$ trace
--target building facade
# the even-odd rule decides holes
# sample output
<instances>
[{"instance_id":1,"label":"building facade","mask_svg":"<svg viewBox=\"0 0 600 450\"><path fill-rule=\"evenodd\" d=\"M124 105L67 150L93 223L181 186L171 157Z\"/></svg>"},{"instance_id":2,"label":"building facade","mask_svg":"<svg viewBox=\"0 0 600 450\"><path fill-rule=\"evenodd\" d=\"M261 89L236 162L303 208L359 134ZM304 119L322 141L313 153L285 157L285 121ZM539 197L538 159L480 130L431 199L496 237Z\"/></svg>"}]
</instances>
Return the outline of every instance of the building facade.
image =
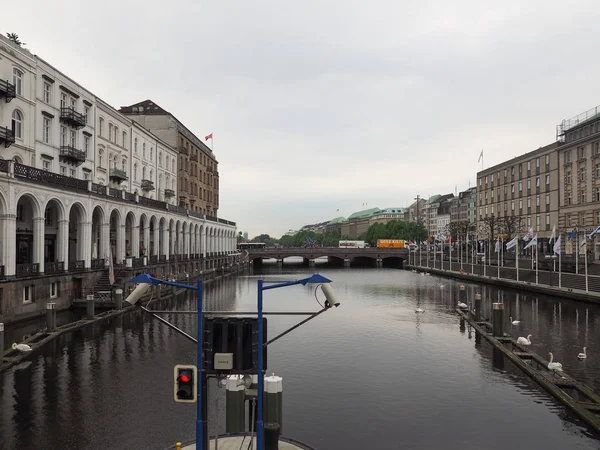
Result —
<instances>
[{"instance_id":1,"label":"building facade","mask_svg":"<svg viewBox=\"0 0 600 450\"><path fill-rule=\"evenodd\" d=\"M497 224L495 234L505 232L513 234L502 226L508 216L520 219L521 226L512 232L524 233L532 227L534 234L538 234L539 252L550 252L548 241L554 224L558 224L559 214L559 188L560 182L557 143L553 143L477 173L477 219L480 235L485 234L485 227L479 226L492 218ZM497 236L485 236L492 239Z\"/></svg>"},{"instance_id":2,"label":"building facade","mask_svg":"<svg viewBox=\"0 0 600 450\"><path fill-rule=\"evenodd\" d=\"M236 248L236 230L234 222L204 215L151 197L144 195L144 190L135 192L131 174L133 166L131 151L132 122L45 61L0 36L0 299L0 321L7 322L44 313L48 301L54 301L59 309L69 307L72 300L94 291L95 284L107 273L110 260L124 281L135 271L148 270L166 277L192 276L214 271L232 263ZM152 179L160 181L160 174L175 176L176 165L161 171L155 155L168 154L171 162L176 161L176 152L149 132L137 129L155 152L147 170L153 169Z\"/></svg>"},{"instance_id":3,"label":"building facade","mask_svg":"<svg viewBox=\"0 0 600 450\"><path fill-rule=\"evenodd\" d=\"M573 118L563 121L557 128L558 152L558 158L560 166L559 201L560 208L559 223L561 232L570 232L577 228L581 233L580 240L585 232L588 236L600 223L600 108L596 107ZM593 254L595 259L600 259L600 242L595 240L587 246L589 251ZM563 239L565 243L565 253L570 254L576 253L576 240Z\"/></svg>"},{"instance_id":4,"label":"building facade","mask_svg":"<svg viewBox=\"0 0 600 450\"><path fill-rule=\"evenodd\" d=\"M219 205L219 182L218 161L210 148L199 138L187 128L173 115L150 100L121 108L120 111L139 123L145 128L149 130L164 142L178 151L177 167L178 173L178 205L189 210L210 216L216 216Z\"/></svg>"}]
</instances>

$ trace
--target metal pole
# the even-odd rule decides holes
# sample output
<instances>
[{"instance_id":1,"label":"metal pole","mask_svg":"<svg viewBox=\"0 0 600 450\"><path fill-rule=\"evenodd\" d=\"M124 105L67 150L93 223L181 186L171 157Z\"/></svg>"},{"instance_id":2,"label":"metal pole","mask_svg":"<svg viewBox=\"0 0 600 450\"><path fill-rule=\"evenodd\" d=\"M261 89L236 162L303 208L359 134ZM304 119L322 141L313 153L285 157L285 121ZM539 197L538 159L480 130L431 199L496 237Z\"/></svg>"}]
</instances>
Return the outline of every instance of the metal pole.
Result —
<instances>
[{"instance_id":1,"label":"metal pole","mask_svg":"<svg viewBox=\"0 0 600 450\"><path fill-rule=\"evenodd\" d=\"M502 337L504 333L503 332L503 321L504 303L493 303L492 320L493 332L493 336L498 337Z\"/></svg>"},{"instance_id":2,"label":"metal pole","mask_svg":"<svg viewBox=\"0 0 600 450\"><path fill-rule=\"evenodd\" d=\"M449 247L450 247L449 252L450 257L449 268L450 273L452 270L452 242L451 240Z\"/></svg>"},{"instance_id":3,"label":"metal pole","mask_svg":"<svg viewBox=\"0 0 600 450\"><path fill-rule=\"evenodd\" d=\"M475 318L476 322L481 320L481 309L482 297L480 293L476 293L475 296L475 303L474 301L475 307Z\"/></svg>"},{"instance_id":4,"label":"metal pole","mask_svg":"<svg viewBox=\"0 0 600 450\"><path fill-rule=\"evenodd\" d=\"M561 289L561 264L562 246L562 239L561 241L561 248L559 248L559 289ZM559 239L561 236L561 234L559 234Z\"/></svg>"},{"instance_id":5,"label":"metal pole","mask_svg":"<svg viewBox=\"0 0 600 450\"><path fill-rule=\"evenodd\" d=\"M258 372L257 413L256 427L257 435L257 450L264 450L264 439L263 416L264 379L263 368L263 285L263 280L258 280L258 297L257 301L258 323Z\"/></svg>"},{"instance_id":6,"label":"metal pole","mask_svg":"<svg viewBox=\"0 0 600 450\"><path fill-rule=\"evenodd\" d=\"M579 240L578 235L579 231L577 229L576 234L576 274L579 274L579 265L578 261L579 255Z\"/></svg>"},{"instance_id":7,"label":"metal pole","mask_svg":"<svg viewBox=\"0 0 600 450\"><path fill-rule=\"evenodd\" d=\"M536 240L535 250L535 254L536 262L535 260L536 278L536 286L538 283L538 268L539 264L538 257L538 244Z\"/></svg>"},{"instance_id":8,"label":"metal pole","mask_svg":"<svg viewBox=\"0 0 600 450\"><path fill-rule=\"evenodd\" d=\"M5 350L4 333L4 323L0 323L0 368L4 367L3 366L3 355Z\"/></svg>"},{"instance_id":9,"label":"metal pole","mask_svg":"<svg viewBox=\"0 0 600 450\"><path fill-rule=\"evenodd\" d=\"M519 245L520 247L518 235L517 233L517 243L515 248L516 256L516 280L518 283L519 279Z\"/></svg>"},{"instance_id":10,"label":"metal pole","mask_svg":"<svg viewBox=\"0 0 600 450\"><path fill-rule=\"evenodd\" d=\"M459 252L460 266L461 272L463 271L463 267L462 248L462 244L459 240Z\"/></svg>"},{"instance_id":11,"label":"metal pole","mask_svg":"<svg viewBox=\"0 0 600 450\"><path fill-rule=\"evenodd\" d=\"M208 434L206 429L205 414L207 410L206 406L208 400L207 395L207 385L206 374L203 368L203 287L202 280L198 280L197 285L197 309L198 313L197 326L197 371L199 376L200 388L198 393L197 404L196 439L196 444L200 450L208 450Z\"/></svg>"},{"instance_id":12,"label":"metal pole","mask_svg":"<svg viewBox=\"0 0 600 450\"><path fill-rule=\"evenodd\" d=\"M497 258L497 277L499 280L500 276L500 249L498 248L496 248ZM499 239L495 242L497 242L499 246Z\"/></svg>"},{"instance_id":13,"label":"metal pole","mask_svg":"<svg viewBox=\"0 0 600 450\"><path fill-rule=\"evenodd\" d=\"M588 271L587 256L587 243L585 230L584 229L585 251L584 255L585 271L585 279L586 293L589 293Z\"/></svg>"}]
</instances>

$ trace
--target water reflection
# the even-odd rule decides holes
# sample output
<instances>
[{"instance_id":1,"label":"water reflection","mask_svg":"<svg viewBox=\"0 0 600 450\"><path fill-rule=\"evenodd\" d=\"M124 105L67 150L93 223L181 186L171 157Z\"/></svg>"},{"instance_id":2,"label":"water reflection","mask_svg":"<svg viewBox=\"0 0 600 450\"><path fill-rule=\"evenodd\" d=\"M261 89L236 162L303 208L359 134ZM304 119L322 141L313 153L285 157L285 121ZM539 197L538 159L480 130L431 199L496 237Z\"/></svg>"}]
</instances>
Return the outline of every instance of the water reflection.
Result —
<instances>
[{"instance_id":1,"label":"water reflection","mask_svg":"<svg viewBox=\"0 0 600 450\"><path fill-rule=\"evenodd\" d=\"M379 448L479 448L502 449L536 438L535 447L560 448L598 448L598 443L587 435L587 430L511 365L494 357L492 348L467 327L461 333L454 307L459 294L457 282L390 269L336 269L318 265L316 269L332 280L342 305L297 330L269 348L268 371L284 376L286 434L325 449L352 449ZM103 322L57 339L26 363L7 371L0 379L0 432L3 448L94 449L163 448L177 441L193 438L195 406L175 404L172 399L172 365L195 361L195 345L155 320L137 312ZM598 342L598 307L499 290L485 286L467 285L467 302L472 303L476 292L482 292L482 313L489 318L493 301L504 301L507 313L505 329L516 337L532 333L533 347L540 355L551 349L562 361L568 373L593 386L600 368L591 348L589 360L583 363L575 359L583 343ZM215 310L250 310L255 307L257 274L206 286L205 308ZM265 310L318 310L312 287L297 286L265 294ZM261 270L269 277L296 279L313 270L299 266L266 265ZM153 301L152 308L196 310L195 297L191 293L171 300ZM165 315L188 334L196 334L196 315ZM269 335L277 334L296 322L296 317L269 317ZM212 388L210 406L214 416L215 401L221 399L219 429L224 429L223 391ZM522 321L518 326L510 325L508 313ZM416 315L417 306L426 311Z\"/></svg>"}]
</instances>

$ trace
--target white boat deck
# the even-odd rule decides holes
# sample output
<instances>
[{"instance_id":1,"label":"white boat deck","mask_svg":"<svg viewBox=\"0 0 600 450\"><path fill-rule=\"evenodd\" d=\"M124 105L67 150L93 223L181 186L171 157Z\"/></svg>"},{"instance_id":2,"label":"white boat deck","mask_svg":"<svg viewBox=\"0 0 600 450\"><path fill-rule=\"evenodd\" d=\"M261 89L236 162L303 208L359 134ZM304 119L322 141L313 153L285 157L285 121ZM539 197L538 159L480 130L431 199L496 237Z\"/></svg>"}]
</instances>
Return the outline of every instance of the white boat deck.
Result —
<instances>
[{"instance_id":1,"label":"white boat deck","mask_svg":"<svg viewBox=\"0 0 600 450\"><path fill-rule=\"evenodd\" d=\"M250 437L238 436L229 436L225 437L218 438L218 450L240 450L241 447L245 450L251 448L256 449L256 437L252 440L254 441L252 447L250 444ZM307 447L296 445L292 443L280 440L279 445L279 450L305 450ZM181 447L181 450L196 450L196 445L193 443ZM210 439L210 450L217 449L216 444L214 439Z\"/></svg>"}]
</instances>

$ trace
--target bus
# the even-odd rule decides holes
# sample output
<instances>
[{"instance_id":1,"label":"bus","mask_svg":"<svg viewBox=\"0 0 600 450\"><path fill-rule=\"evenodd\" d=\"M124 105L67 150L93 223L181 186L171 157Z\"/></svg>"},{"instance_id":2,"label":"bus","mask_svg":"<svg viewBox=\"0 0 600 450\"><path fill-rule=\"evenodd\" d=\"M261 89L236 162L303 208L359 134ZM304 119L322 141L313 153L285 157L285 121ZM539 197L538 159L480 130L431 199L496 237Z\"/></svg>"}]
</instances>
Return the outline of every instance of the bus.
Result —
<instances>
[{"instance_id":1,"label":"bus","mask_svg":"<svg viewBox=\"0 0 600 450\"><path fill-rule=\"evenodd\" d=\"M339 247L342 248L364 248L370 246L364 242L366 241L360 241L344 240L340 240L339 243Z\"/></svg>"},{"instance_id":2,"label":"bus","mask_svg":"<svg viewBox=\"0 0 600 450\"><path fill-rule=\"evenodd\" d=\"M243 243L239 243L237 246L238 250L247 250L258 249L262 249L266 248L266 244L264 243L253 243L245 242Z\"/></svg>"}]
</instances>

